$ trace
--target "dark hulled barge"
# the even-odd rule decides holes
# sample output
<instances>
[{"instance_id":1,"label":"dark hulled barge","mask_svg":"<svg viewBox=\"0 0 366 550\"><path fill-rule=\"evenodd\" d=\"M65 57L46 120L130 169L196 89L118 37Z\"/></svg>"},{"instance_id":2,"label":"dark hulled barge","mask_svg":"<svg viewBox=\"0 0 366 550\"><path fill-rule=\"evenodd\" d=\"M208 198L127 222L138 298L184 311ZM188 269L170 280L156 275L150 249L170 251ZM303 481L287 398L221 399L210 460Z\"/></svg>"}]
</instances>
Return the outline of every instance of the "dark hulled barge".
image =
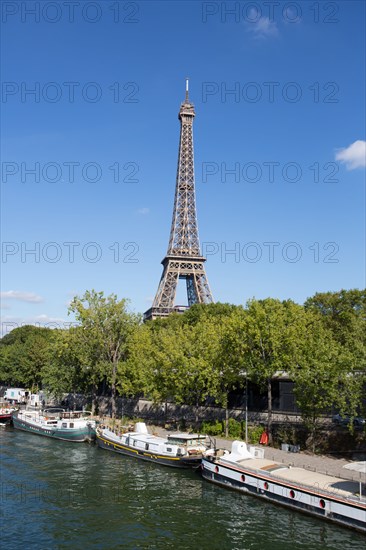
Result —
<instances>
[{"instance_id":1,"label":"dark hulled barge","mask_svg":"<svg viewBox=\"0 0 366 550\"><path fill-rule=\"evenodd\" d=\"M109 428L98 426L97 433L97 442L98 446L104 449L116 452L120 454L163 465L178 468L198 468L201 463L202 457L207 453L206 436L198 434L178 433L173 435L169 435L165 438L149 434L145 423L139 422L135 426L133 431L117 434Z\"/></svg>"},{"instance_id":2,"label":"dark hulled barge","mask_svg":"<svg viewBox=\"0 0 366 550\"><path fill-rule=\"evenodd\" d=\"M274 462L263 457L263 449L248 448L244 442L234 441L231 452L220 450L214 455L202 458L202 476L208 481L258 497L270 502L278 504L335 522L341 525L354 528L366 534L366 497L361 494L362 484L355 482L311 471L305 469Z\"/></svg>"}]
</instances>

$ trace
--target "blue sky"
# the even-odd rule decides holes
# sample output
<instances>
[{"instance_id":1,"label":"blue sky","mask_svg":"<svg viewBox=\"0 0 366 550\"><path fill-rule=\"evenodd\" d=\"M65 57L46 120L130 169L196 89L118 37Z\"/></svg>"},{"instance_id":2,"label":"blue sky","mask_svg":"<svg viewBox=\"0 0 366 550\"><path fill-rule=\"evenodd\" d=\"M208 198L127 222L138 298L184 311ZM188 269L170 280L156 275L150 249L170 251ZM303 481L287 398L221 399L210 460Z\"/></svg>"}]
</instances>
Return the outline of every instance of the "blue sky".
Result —
<instances>
[{"instance_id":1,"label":"blue sky","mask_svg":"<svg viewBox=\"0 0 366 550\"><path fill-rule=\"evenodd\" d=\"M19 323L61 323L73 320L67 316L67 304L73 296L92 288L130 298L133 310L143 312L151 305L162 271L161 261L167 250L173 205L179 134L178 109L184 97L185 76L190 77L190 96L196 108L194 127L197 206L201 245L207 257L206 270L215 300L243 305L251 297L291 298L300 303L318 291L365 287L365 2L220 2L106 2L2 2L2 265L2 315L4 332ZM179 287L177 303L186 303L184 286Z\"/></svg>"}]
</instances>

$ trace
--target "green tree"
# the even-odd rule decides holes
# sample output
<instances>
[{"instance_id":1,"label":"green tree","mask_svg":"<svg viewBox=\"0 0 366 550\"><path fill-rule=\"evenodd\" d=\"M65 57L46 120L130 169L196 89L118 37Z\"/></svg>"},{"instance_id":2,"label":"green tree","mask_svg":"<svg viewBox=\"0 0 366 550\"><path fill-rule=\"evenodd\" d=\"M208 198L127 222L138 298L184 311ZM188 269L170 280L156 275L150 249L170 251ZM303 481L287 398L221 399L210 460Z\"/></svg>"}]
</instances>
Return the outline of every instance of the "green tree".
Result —
<instances>
[{"instance_id":1,"label":"green tree","mask_svg":"<svg viewBox=\"0 0 366 550\"><path fill-rule=\"evenodd\" d=\"M116 411L117 374L118 364L127 360L128 354L128 341L131 333L141 321L141 316L128 311L128 299L117 300L117 296L113 294L105 298L103 292L88 291L81 297L75 297L69 306L69 312L74 313L77 320L80 324L81 330L78 334L80 335L80 351L83 357L83 362L88 361L95 388L98 383L105 375L110 385L112 395L111 400L111 408L112 418L115 418Z\"/></svg>"},{"instance_id":2,"label":"green tree","mask_svg":"<svg viewBox=\"0 0 366 550\"><path fill-rule=\"evenodd\" d=\"M139 328L134 335L128 362L136 373L139 369L141 387L145 387L145 392L157 403L165 403L169 400L194 406L196 410L196 422L198 419L198 407L210 396L216 395L220 381L220 377L214 367L214 363L217 352L217 325L211 321L206 319L204 323L198 322L192 325L181 321L182 316L173 316L169 319L147 324Z\"/></svg>"},{"instance_id":3,"label":"green tree","mask_svg":"<svg viewBox=\"0 0 366 550\"><path fill-rule=\"evenodd\" d=\"M13 331L6 335L0 340L0 378L6 383L24 386L34 391L41 387L42 383L42 371L47 366L49 359L49 351L55 339L57 331L46 328L41 328L28 325L11 330Z\"/></svg>"},{"instance_id":4,"label":"green tree","mask_svg":"<svg viewBox=\"0 0 366 550\"><path fill-rule=\"evenodd\" d=\"M302 324L297 319L296 343L296 353L289 371L295 383L294 392L304 423L310 430L314 452L315 448L316 435L319 429L322 415L335 407L345 410L346 404L354 414L360 396L357 386L357 381L352 374L352 356L337 341L330 330L326 328L317 314L310 310L302 316Z\"/></svg>"},{"instance_id":5,"label":"green tree","mask_svg":"<svg viewBox=\"0 0 366 550\"><path fill-rule=\"evenodd\" d=\"M245 321L241 328L243 337L242 350L243 363L250 378L262 387L267 389L268 409L267 429L270 443L272 442L272 378L278 372L289 371L295 359L295 343L296 335L294 328L297 319L301 313L302 307L289 300L283 302L269 298L261 301L252 300L247 303Z\"/></svg>"},{"instance_id":6,"label":"green tree","mask_svg":"<svg viewBox=\"0 0 366 550\"><path fill-rule=\"evenodd\" d=\"M332 331L334 337L341 345L350 349L354 354L359 362L360 368L365 368L366 356L366 290L351 289L353 290L342 290L338 292L317 293L312 297L307 299L304 305L306 310L312 311L319 314L323 322L325 327Z\"/></svg>"},{"instance_id":7,"label":"green tree","mask_svg":"<svg viewBox=\"0 0 366 550\"><path fill-rule=\"evenodd\" d=\"M331 332L331 336L340 346L339 362L344 365L344 370L340 372L339 389L341 400L335 400L334 405L341 413L353 416L359 414L366 405L362 398L363 390L366 383L366 290L351 289L334 292L317 293L305 302L305 310L317 314L324 327ZM353 429L353 425L351 421L348 428Z\"/></svg>"},{"instance_id":8,"label":"green tree","mask_svg":"<svg viewBox=\"0 0 366 550\"><path fill-rule=\"evenodd\" d=\"M232 315L235 311L243 309L242 306L238 306L226 303L216 302L218 303L202 304L194 304L180 316L183 324L187 324L194 325L200 322L205 322L205 320L210 319L214 320L215 322L219 322L226 317Z\"/></svg>"},{"instance_id":9,"label":"green tree","mask_svg":"<svg viewBox=\"0 0 366 550\"><path fill-rule=\"evenodd\" d=\"M153 349L152 345L151 332L148 324L136 324L130 332L126 342L126 352L124 356L124 360L118 363L117 374L117 387L120 394L131 397L135 397L140 394L147 394L151 391L152 385L152 365Z\"/></svg>"},{"instance_id":10,"label":"green tree","mask_svg":"<svg viewBox=\"0 0 366 550\"><path fill-rule=\"evenodd\" d=\"M218 380L216 390L213 396L218 404L225 408L225 435L228 436L229 430L229 416L228 401L230 392L244 386L246 379L246 355L248 348L245 340L246 328L246 313L241 307L231 310L230 315L226 315L220 319L220 323L216 325L218 349L214 362L215 375Z\"/></svg>"},{"instance_id":11,"label":"green tree","mask_svg":"<svg viewBox=\"0 0 366 550\"><path fill-rule=\"evenodd\" d=\"M195 407L196 421L198 423L198 408L206 401L208 397L217 397L219 385L221 380L219 372L215 368L215 363L217 360L219 348L219 341L217 328L217 324L210 319L206 319L205 322L199 322L194 325L183 325L179 335L175 334L175 345L179 351L174 371L171 371L171 386L174 390L174 398L179 403L184 403Z\"/></svg>"},{"instance_id":12,"label":"green tree","mask_svg":"<svg viewBox=\"0 0 366 550\"><path fill-rule=\"evenodd\" d=\"M179 396L179 392L177 388L179 384L180 371L184 358L185 338L183 325L174 326L170 323L166 323L156 330L156 327L152 328L150 353L147 359L150 372L150 390L152 399L156 402L162 403Z\"/></svg>"},{"instance_id":13,"label":"green tree","mask_svg":"<svg viewBox=\"0 0 366 550\"><path fill-rule=\"evenodd\" d=\"M60 398L66 393L87 392L93 381L90 376L91 370L89 364L88 356L83 353L83 343L85 336L82 331L81 327L71 327L70 329L57 331L56 337L49 354L49 361L42 371L43 384L51 393Z\"/></svg>"}]
</instances>

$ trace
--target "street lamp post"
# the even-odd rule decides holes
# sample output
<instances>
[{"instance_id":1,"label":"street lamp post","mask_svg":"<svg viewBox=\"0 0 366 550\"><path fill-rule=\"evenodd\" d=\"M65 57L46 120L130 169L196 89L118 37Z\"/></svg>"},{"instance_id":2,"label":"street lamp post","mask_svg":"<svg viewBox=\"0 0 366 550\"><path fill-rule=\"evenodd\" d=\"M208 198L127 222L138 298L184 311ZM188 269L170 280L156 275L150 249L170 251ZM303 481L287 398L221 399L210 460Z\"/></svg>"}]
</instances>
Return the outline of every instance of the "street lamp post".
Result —
<instances>
[{"instance_id":1,"label":"street lamp post","mask_svg":"<svg viewBox=\"0 0 366 550\"><path fill-rule=\"evenodd\" d=\"M246 445L248 442L248 382L247 373L246 371L246 375L245 394L245 439Z\"/></svg>"}]
</instances>

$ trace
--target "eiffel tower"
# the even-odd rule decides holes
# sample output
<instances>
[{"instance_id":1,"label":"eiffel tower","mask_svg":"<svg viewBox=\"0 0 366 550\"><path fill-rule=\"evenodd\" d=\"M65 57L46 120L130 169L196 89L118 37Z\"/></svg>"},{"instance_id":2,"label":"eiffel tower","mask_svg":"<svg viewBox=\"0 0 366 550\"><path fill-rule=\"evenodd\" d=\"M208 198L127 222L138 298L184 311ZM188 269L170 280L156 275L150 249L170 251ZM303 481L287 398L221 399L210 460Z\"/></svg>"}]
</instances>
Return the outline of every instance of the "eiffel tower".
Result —
<instances>
[{"instance_id":1,"label":"eiffel tower","mask_svg":"<svg viewBox=\"0 0 366 550\"><path fill-rule=\"evenodd\" d=\"M178 116L181 125L174 208L169 243L167 254L162 262L163 271L157 292L152 306L144 315L144 320L148 320L167 316L174 311L181 312L181 307L174 305L178 283L178 279L186 279L188 306L198 303L212 303L213 299L205 272L204 263L206 259L201 255L199 241L195 199L194 161L193 142L193 120L195 116L194 105L189 101L188 82L187 78L185 99L181 106Z\"/></svg>"}]
</instances>

